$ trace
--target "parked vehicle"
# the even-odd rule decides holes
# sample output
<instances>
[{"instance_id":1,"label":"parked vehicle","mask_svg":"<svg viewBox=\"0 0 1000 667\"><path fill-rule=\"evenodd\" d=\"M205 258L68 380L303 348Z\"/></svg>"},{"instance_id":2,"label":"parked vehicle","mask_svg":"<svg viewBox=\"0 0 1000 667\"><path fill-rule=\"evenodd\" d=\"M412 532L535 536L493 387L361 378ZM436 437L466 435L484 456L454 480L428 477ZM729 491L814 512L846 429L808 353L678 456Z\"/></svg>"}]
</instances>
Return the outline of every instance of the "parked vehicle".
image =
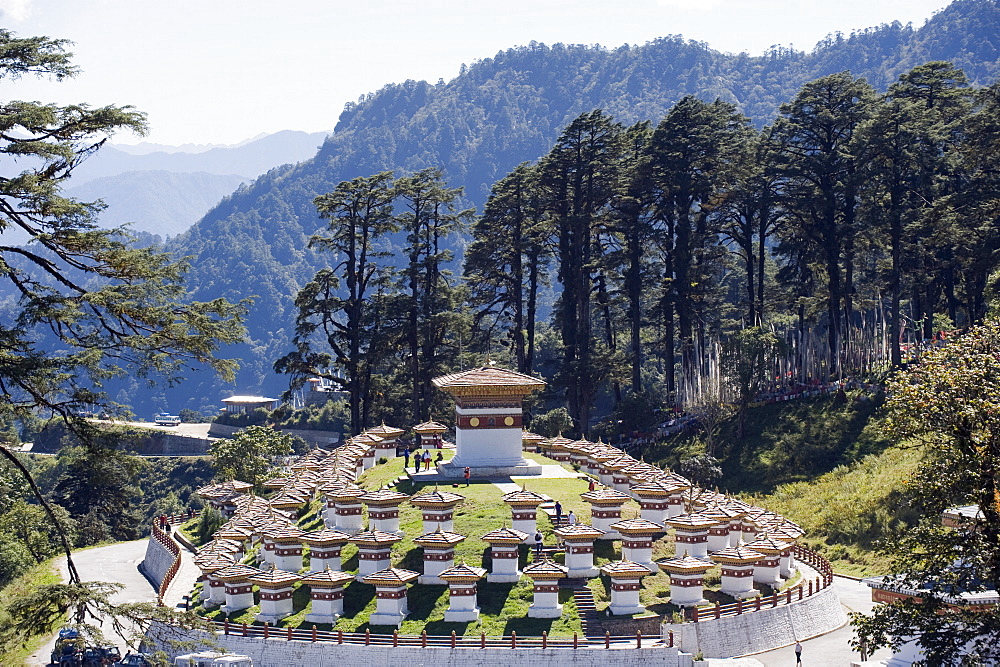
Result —
<instances>
[{"instance_id":1,"label":"parked vehicle","mask_svg":"<svg viewBox=\"0 0 1000 667\"><path fill-rule=\"evenodd\" d=\"M253 667L252 659L248 656L236 654L225 654L213 651L206 651L177 656L174 660L174 667Z\"/></svg>"},{"instance_id":2,"label":"parked vehicle","mask_svg":"<svg viewBox=\"0 0 1000 667\"><path fill-rule=\"evenodd\" d=\"M125 655L118 664L119 666L134 667L154 667L154 662L149 654L141 653L132 653L130 652Z\"/></svg>"},{"instance_id":3,"label":"parked vehicle","mask_svg":"<svg viewBox=\"0 0 1000 667\"><path fill-rule=\"evenodd\" d=\"M121 656L117 646L106 646L102 647L88 647L83 651L82 658L82 665L89 667L93 666L95 667L114 664L121 662Z\"/></svg>"},{"instance_id":4,"label":"parked vehicle","mask_svg":"<svg viewBox=\"0 0 1000 667\"><path fill-rule=\"evenodd\" d=\"M52 652L50 656L50 665L61 667L70 667L82 665L84 642L80 637L77 629L72 627L65 627L60 630Z\"/></svg>"},{"instance_id":5,"label":"parked vehicle","mask_svg":"<svg viewBox=\"0 0 1000 667\"><path fill-rule=\"evenodd\" d=\"M181 420L179 416L170 414L165 412L156 415L154 419L154 424L165 426L175 426L180 424Z\"/></svg>"}]
</instances>

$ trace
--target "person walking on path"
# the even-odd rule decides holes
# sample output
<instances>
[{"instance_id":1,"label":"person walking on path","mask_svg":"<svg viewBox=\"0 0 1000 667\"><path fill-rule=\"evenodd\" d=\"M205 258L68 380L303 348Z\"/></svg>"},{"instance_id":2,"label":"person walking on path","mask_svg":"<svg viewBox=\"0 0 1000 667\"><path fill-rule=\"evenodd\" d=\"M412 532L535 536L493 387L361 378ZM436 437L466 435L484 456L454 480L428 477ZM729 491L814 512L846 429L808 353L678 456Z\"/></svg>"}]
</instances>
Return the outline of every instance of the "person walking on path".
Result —
<instances>
[{"instance_id":1,"label":"person walking on path","mask_svg":"<svg viewBox=\"0 0 1000 667\"><path fill-rule=\"evenodd\" d=\"M465 485L467 488L470 484L471 468L467 466L464 469L463 474L465 481Z\"/></svg>"},{"instance_id":2,"label":"person walking on path","mask_svg":"<svg viewBox=\"0 0 1000 667\"><path fill-rule=\"evenodd\" d=\"M411 451L409 445L406 445L403 451L404 461L404 470L409 467L409 462Z\"/></svg>"},{"instance_id":3,"label":"person walking on path","mask_svg":"<svg viewBox=\"0 0 1000 667\"><path fill-rule=\"evenodd\" d=\"M562 507L561 503L557 500L554 507L555 512L556 524L557 526L561 525Z\"/></svg>"},{"instance_id":4,"label":"person walking on path","mask_svg":"<svg viewBox=\"0 0 1000 667\"><path fill-rule=\"evenodd\" d=\"M802 663L801 659L802 649L802 644L797 641L795 645L796 665L801 665Z\"/></svg>"},{"instance_id":5,"label":"person walking on path","mask_svg":"<svg viewBox=\"0 0 1000 667\"><path fill-rule=\"evenodd\" d=\"M567 521L569 526L573 526L577 525L577 518L573 510L570 510L567 517Z\"/></svg>"},{"instance_id":6,"label":"person walking on path","mask_svg":"<svg viewBox=\"0 0 1000 667\"><path fill-rule=\"evenodd\" d=\"M543 547L543 541L544 537L540 530L536 530L534 538L535 542L535 558L536 562L541 558Z\"/></svg>"}]
</instances>

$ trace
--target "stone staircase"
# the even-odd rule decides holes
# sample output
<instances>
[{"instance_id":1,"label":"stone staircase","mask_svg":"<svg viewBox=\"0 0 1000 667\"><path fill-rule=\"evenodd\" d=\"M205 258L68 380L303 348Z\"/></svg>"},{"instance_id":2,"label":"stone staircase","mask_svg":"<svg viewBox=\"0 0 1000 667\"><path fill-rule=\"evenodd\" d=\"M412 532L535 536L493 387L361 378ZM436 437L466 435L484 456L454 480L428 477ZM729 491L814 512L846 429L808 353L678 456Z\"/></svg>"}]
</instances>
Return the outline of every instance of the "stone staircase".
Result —
<instances>
[{"instance_id":1,"label":"stone staircase","mask_svg":"<svg viewBox=\"0 0 1000 667\"><path fill-rule=\"evenodd\" d=\"M604 640L604 630L600 614L597 610L592 591L586 585L586 579L566 579L560 580L560 586L572 590L579 615L584 636L589 640Z\"/></svg>"}]
</instances>

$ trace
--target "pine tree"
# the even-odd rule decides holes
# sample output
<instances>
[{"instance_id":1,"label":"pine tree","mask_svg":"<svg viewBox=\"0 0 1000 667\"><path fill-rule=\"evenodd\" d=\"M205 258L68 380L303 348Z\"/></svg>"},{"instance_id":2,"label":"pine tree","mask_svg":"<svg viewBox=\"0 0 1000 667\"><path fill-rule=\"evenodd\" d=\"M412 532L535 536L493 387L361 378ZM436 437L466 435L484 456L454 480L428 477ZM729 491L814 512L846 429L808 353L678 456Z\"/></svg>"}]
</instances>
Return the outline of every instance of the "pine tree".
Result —
<instances>
[{"instance_id":1,"label":"pine tree","mask_svg":"<svg viewBox=\"0 0 1000 667\"><path fill-rule=\"evenodd\" d=\"M565 350L557 376L557 384L565 389L569 412L582 433L588 432L591 411L601 383L610 372L609 360L598 353L595 341L592 295L595 285L596 264L600 258L596 229L608 213L607 207L614 194L623 128L600 110L580 114L566 129L541 164L541 177L546 199L546 205L558 235L558 277L563 289L557 305L556 318Z\"/></svg>"},{"instance_id":2,"label":"pine tree","mask_svg":"<svg viewBox=\"0 0 1000 667\"><path fill-rule=\"evenodd\" d=\"M327 234L315 235L310 239L309 246L334 254L334 266L321 270L297 294L296 350L275 362L275 371L293 373L292 388L300 387L307 376L316 375L340 382L347 388L352 433L356 434L367 428L372 399L371 376L384 363L384 356L378 353L381 338L385 336L377 306L383 302L372 297L372 291L387 280L391 272L384 260L390 253L376 248L381 238L397 229L392 203L396 193L391 171L342 182L330 193L317 197L314 201L321 218L329 220ZM329 351L315 352L314 337L320 332ZM346 380L327 369L331 364L344 371Z\"/></svg>"},{"instance_id":3,"label":"pine tree","mask_svg":"<svg viewBox=\"0 0 1000 667\"><path fill-rule=\"evenodd\" d=\"M538 184L537 169L524 163L494 185L482 215L473 226L473 240L466 251L464 275L469 288L471 305L478 310L476 317L479 322L492 318L496 324L483 325L490 331L498 324L507 329L518 372L530 374L534 365L538 291L546 277L551 257L551 225L545 213Z\"/></svg>"}]
</instances>

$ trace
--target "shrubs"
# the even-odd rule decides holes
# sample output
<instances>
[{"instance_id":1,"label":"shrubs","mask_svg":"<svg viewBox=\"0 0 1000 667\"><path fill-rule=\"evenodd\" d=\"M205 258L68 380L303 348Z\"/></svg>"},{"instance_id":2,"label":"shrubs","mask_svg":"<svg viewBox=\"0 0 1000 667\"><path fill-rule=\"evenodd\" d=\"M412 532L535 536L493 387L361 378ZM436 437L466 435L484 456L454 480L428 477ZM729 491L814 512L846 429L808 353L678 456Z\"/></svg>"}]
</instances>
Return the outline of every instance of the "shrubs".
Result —
<instances>
[{"instance_id":1,"label":"shrubs","mask_svg":"<svg viewBox=\"0 0 1000 667\"><path fill-rule=\"evenodd\" d=\"M206 507L199 517L192 531L196 539L196 544L200 545L209 541L211 537L225 522L225 517L217 510L211 507Z\"/></svg>"}]
</instances>

